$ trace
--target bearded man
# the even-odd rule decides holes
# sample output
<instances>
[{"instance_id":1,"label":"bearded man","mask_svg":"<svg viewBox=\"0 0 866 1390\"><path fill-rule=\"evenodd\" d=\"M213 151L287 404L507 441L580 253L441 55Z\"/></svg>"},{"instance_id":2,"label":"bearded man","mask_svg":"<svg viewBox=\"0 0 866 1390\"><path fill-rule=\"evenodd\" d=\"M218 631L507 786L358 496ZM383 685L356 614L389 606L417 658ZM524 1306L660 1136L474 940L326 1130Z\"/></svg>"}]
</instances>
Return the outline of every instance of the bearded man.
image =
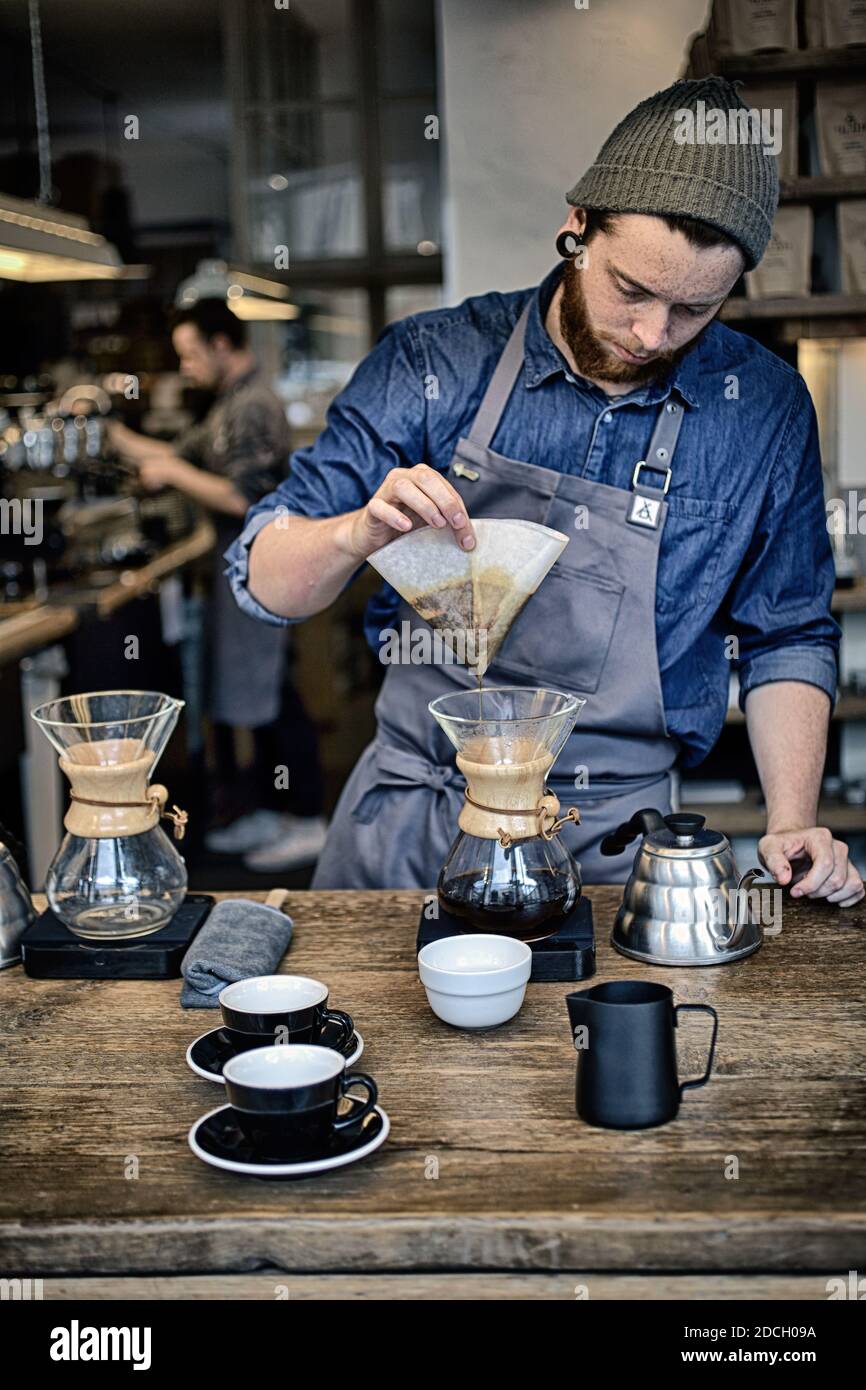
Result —
<instances>
[{"instance_id":1,"label":"bearded man","mask_svg":"<svg viewBox=\"0 0 866 1390\"><path fill-rule=\"evenodd\" d=\"M632 856L601 857L600 841L641 807L671 810L672 770L696 765L714 745L726 717L732 651L737 653L741 703L766 800L767 822L758 853L778 883L790 883L798 860L810 865L792 892L851 906L865 891L845 845L816 821L830 710L836 691L839 630L828 610L835 577L827 533L814 409L801 376L772 353L717 321L718 312L744 270L754 268L767 246L779 195L775 156L759 143L682 143L682 113L698 105L736 112L744 105L730 83L712 77L678 83L643 102L616 127L593 163L566 196L571 210L555 238L562 260L536 288L473 297L457 307L420 314L390 326L334 403L320 439L293 456L290 478L249 512L245 531L227 554L230 580L240 607L269 623L300 621L330 605L373 550L420 525L447 528L457 546L473 549L472 517L519 517L561 530L572 540L513 626L488 673L488 683L553 687L583 695L587 703L548 780L562 803L580 802L581 823L561 829L588 882L623 879ZM447 853L465 790L449 744L426 709L429 700L472 681L465 667L406 663L389 667L376 708L378 730L343 791L313 883L316 888L430 887ZM367 611L371 644L412 614L387 587Z\"/></svg>"}]
</instances>

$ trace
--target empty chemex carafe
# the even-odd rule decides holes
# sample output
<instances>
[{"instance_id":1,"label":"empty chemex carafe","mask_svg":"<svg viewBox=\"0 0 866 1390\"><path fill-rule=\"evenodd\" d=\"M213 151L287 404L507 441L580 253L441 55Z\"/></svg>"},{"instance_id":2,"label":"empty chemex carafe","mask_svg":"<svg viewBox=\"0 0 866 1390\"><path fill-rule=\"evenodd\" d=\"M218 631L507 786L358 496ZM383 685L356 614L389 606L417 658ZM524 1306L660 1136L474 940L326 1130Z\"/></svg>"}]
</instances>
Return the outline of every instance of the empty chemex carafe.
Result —
<instances>
[{"instance_id":1,"label":"empty chemex carafe","mask_svg":"<svg viewBox=\"0 0 866 1390\"><path fill-rule=\"evenodd\" d=\"M185 864L160 826L161 817L173 821L175 838L182 838L187 815L176 807L165 810L168 794L164 786L149 785L150 778L174 728L183 702L158 692L112 691L81 694L48 702L32 711L32 716L60 754L59 765L70 782L70 803L63 822L67 832L46 875L45 892L54 914L80 937L106 942L145 935L164 927L185 897L187 877Z\"/></svg>"},{"instance_id":2,"label":"empty chemex carafe","mask_svg":"<svg viewBox=\"0 0 866 1390\"><path fill-rule=\"evenodd\" d=\"M638 1129L661 1125L676 1117L684 1091L704 1085L709 1079L713 1063L719 1018L712 1006L701 1004L674 1004L671 989L660 984L641 981L618 981L599 984L566 996L574 1043L578 1053L576 1104L578 1114L590 1125L622 1129ZM703 1011L714 1019L706 1070L700 1078L680 1083L678 1075L675 1033L680 1012Z\"/></svg>"}]
</instances>

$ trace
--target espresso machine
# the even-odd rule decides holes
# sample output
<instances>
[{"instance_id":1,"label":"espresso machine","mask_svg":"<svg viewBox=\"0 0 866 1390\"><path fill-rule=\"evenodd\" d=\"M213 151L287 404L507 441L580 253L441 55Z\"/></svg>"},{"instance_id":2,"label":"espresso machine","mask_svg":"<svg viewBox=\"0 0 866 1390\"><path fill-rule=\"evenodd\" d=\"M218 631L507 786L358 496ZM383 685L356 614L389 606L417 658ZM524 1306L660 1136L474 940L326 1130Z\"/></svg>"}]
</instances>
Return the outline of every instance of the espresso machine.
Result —
<instances>
[{"instance_id":1,"label":"espresso machine","mask_svg":"<svg viewBox=\"0 0 866 1390\"><path fill-rule=\"evenodd\" d=\"M121 462L111 444L108 427L112 406L111 396L99 386L84 382L71 388L58 398L20 404L17 409L0 404L0 494L7 509L20 509L25 524L4 527L0 533L0 602L8 606L44 599L48 586L87 580L146 563L158 549L189 532L195 519L188 500L171 491L154 496L141 494L135 469ZM26 520L38 514L40 541L35 544Z\"/></svg>"}]
</instances>

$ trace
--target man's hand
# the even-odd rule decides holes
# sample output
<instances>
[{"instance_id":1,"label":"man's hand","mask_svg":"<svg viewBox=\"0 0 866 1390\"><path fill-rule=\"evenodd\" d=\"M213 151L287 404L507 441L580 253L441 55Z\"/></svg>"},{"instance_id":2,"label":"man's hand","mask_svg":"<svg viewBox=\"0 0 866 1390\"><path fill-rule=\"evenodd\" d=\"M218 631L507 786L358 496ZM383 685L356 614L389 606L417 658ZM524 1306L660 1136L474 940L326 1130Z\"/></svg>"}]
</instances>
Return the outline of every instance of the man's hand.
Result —
<instances>
[{"instance_id":1,"label":"man's hand","mask_svg":"<svg viewBox=\"0 0 866 1390\"><path fill-rule=\"evenodd\" d=\"M814 827L805 829L768 833L759 840L758 854L762 863L781 886L787 885L793 877L792 861L808 857L812 865L790 890L792 897L824 898L843 907L851 907L864 897L864 886L859 872L849 860L847 844L833 837L829 829L822 827Z\"/></svg>"},{"instance_id":2,"label":"man's hand","mask_svg":"<svg viewBox=\"0 0 866 1390\"><path fill-rule=\"evenodd\" d=\"M392 469L366 506L351 515L346 537L347 547L355 558L363 559L398 536L425 525L441 528L450 527L456 543L468 551L475 546L475 537L464 503L458 492L435 470L424 463L408 469Z\"/></svg>"},{"instance_id":3,"label":"man's hand","mask_svg":"<svg viewBox=\"0 0 866 1390\"><path fill-rule=\"evenodd\" d=\"M182 461L170 456L154 455L137 461L138 478L145 490L151 492L159 491L163 487L180 485L183 466Z\"/></svg>"}]
</instances>

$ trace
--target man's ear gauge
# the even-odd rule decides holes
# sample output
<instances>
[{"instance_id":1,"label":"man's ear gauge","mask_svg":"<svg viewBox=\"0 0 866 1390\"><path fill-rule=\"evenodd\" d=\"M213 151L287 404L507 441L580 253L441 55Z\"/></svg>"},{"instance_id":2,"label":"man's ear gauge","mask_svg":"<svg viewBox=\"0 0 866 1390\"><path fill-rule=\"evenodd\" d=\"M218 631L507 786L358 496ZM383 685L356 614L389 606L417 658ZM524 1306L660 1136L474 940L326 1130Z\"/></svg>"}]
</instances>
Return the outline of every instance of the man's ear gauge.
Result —
<instances>
[{"instance_id":1,"label":"man's ear gauge","mask_svg":"<svg viewBox=\"0 0 866 1390\"><path fill-rule=\"evenodd\" d=\"M558 254L565 259L572 259L584 245L584 239L581 234L571 230L563 230L557 235L555 243Z\"/></svg>"}]
</instances>

